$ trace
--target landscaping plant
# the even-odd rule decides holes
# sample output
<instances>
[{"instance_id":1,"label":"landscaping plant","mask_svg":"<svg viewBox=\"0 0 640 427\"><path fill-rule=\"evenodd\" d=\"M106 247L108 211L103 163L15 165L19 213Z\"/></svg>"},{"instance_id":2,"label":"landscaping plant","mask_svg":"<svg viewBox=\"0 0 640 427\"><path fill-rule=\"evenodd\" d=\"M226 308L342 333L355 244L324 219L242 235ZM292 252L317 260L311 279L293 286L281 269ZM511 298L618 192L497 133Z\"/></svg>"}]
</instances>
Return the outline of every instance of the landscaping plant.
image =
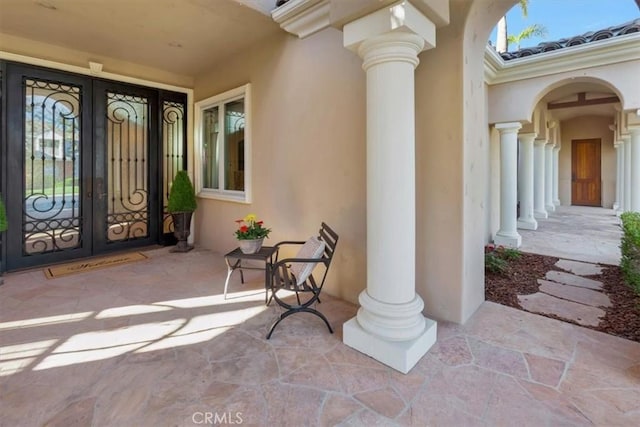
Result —
<instances>
[{"instance_id":1,"label":"landscaping plant","mask_svg":"<svg viewBox=\"0 0 640 427\"><path fill-rule=\"evenodd\" d=\"M1 196L0 199L0 233L7 230L7 223L5 206L4 205Z\"/></svg>"},{"instance_id":2,"label":"landscaping plant","mask_svg":"<svg viewBox=\"0 0 640 427\"><path fill-rule=\"evenodd\" d=\"M640 294L640 213L636 212L626 212L621 215L623 234L621 244L621 261L620 265L624 279L627 285L634 289L636 293Z\"/></svg>"},{"instance_id":3,"label":"landscaping plant","mask_svg":"<svg viewBox=\"0 0 640 427\"><path fill-rule=\"evenodd\" d=\"M496 274L501 274L505 273L509 265L509 261L517 259L522 255L517 249L507 248L503 246L497 246L490 244L485 246L485 272L488 272Z\"/></svg>"}]
</instances>

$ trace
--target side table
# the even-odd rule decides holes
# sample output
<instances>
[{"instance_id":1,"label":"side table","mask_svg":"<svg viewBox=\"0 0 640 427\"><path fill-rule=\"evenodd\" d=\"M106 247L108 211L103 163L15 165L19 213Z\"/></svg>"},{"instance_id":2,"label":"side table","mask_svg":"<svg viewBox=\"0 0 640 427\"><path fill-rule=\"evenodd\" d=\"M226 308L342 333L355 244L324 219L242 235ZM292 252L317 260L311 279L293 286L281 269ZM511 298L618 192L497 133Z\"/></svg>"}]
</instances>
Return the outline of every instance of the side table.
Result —
<instances>
[{"instance_id":1,"label":"side table","mask_svg":"<svg viewBox=\"0 0 640 427\"><path fill-rule=\"evenodd\" d=\"M245 254L238 247L225 255L225 260L228 270L224 288L224 299L227 300L227 291L230 278L233 272L238 269L241 275L241 283L244 283L244 279L242 270L265 270L265 305L268 301L268 297L270 274L271 267L273 263L273 257L278 251L278 246L263 246L257 253L251 254ZM261 261L265 263L265 267L243 266L242 263L243 260L250 260Z\"/></svg>"}]
</instances>

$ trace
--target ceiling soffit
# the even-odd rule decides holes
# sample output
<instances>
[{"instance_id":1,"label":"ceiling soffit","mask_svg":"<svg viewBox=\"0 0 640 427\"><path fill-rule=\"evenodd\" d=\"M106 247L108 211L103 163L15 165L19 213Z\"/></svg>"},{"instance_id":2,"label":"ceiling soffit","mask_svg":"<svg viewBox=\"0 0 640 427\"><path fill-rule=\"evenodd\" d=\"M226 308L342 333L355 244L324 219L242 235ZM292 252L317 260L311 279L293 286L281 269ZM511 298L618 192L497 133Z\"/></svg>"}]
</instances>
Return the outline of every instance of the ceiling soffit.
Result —
<instances>
[{"instance_id":1,"label":"ceiling soffit","mask_svg":"<svg viewBox=\"0 0 640 427\"><path fill-rule=\"evenodd\" d=\"M0 0L0 33L96 55L134 63L182 75L195 76L208 71L224 59L279 32L278 26L265 12L272 0L120 0L116 1L76 0Z\"/></svg>"}]
</instances>

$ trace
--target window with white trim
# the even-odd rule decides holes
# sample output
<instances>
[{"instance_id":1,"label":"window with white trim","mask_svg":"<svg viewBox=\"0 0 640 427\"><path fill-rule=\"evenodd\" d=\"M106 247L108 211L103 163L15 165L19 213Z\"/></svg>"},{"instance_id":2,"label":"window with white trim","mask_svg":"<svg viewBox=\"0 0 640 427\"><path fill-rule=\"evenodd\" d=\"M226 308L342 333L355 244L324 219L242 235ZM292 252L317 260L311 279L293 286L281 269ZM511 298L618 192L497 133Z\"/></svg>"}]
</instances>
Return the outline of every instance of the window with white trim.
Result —
<instances>
[{"instance_id":1,"label":"window with white trim","mask_svg":"<svg viewBox=\"0 0 640 427\"><path fill-rule=\"evenodd\" d=\"M250 83L243 86L209 98L196 103L196 140L198 151L196 168L199 172L197 178L197 190L200 197L211 198L250 203L251 164L250 113Z\"/></svg>"}]
</instances>

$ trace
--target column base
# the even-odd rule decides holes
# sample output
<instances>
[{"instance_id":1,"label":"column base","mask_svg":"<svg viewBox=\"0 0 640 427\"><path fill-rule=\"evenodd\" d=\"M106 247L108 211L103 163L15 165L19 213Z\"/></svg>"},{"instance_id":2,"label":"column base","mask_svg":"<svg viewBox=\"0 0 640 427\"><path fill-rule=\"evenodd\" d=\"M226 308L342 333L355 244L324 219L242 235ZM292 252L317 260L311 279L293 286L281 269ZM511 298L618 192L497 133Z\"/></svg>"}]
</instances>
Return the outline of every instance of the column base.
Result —
<instances>
[{"instance_id":1,"label":"column base","mask_svg":"<svg viewBox=\"0 0 640 427\"><path fill-rule=\"evenodd\" d=\"M545 208L548 213L553 212L555 212L555 206L552 202L551 204L547 204L546 203Z\"/></svg>"},{"instance_id":2,"label":"column base","mask_svg":"<svg viewBox=\"0 0 640 427\"><path fill-rule=\"evenodd\" d=\"M619 209L619 207L620 207L618 202L615 202L612 207L613 210L615 211Z\"/></svg>"},{"instance_id":3,"label":"column base","mask_svg":"<svg viewBox=\"0 0 640 427\"><path fill-rule=\"evenodd\" d=\"M557 207L561 205L561 203L559 199L557 199L553 201L553 204Z\"/></svg>"},{"instance_id":4,"label":"column base","mask_svg":"<svg viewBox=\"0 0 640 427\"><path fill-rule=\"evenodd\" d=\"M534 218L539 219L546 219L548 218L548 214L547 211L534 210Z\"/></svg>"},{"instance_id":5,"label":"column base","mask_svg":"<svg viewBox=\"0 0 640 427\"><path fill-rule=\"evenodd\" d=\"M518 219L517 223L517 227L520 229L531 230L537 230L538 225L537 221L533 218L529 218L525 219Z\"/></svg>"},{"instance_id":6,"label":"column base","mask_svg":"<svg viewBox=\"0 0 640 427\"><path fill-rule=\"evenodd\" d=\"M518 233L512 234L503 234L499 230L494 237L494 244L498 246L503 246L507 247L516 248L520 247L521 243L521 237Z\"/></svg>"},{"instance_id":7,"label":"column base","mask_svg":"<svg viewBox=\"0 0 640 427\"><path fill-rule=\"evenodd\" d=\"M437 335L437 323L433 320L429 319L425 319L425 329L418 337L408 341L389 341L379 337L363 329L358 322L356 316L343 324L343 343L348 346L357 350L402 373L407 374L435 343Z\"/></svg>"}]
</instances>

